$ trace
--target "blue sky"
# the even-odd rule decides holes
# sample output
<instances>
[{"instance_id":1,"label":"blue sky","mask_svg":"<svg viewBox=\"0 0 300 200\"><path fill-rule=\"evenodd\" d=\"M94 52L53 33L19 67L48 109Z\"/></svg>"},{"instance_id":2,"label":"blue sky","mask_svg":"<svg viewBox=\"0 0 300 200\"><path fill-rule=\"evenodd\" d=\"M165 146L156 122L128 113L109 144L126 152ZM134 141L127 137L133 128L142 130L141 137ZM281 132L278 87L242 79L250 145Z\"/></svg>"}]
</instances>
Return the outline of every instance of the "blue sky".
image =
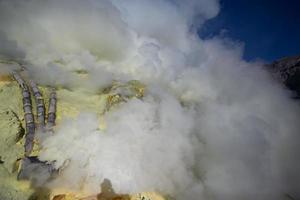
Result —
<instances>
[{"instance_id":1,"label":"blue sky","mask_svg":"<svg viewBox=\"0 0 300 200\"><path fill-rule=\"evenodd\" d=\"M245 43L245 49L244 58L249 61L259 58L269 62L286 56L295 55L300 55L300 0L221 0L221 11L217 17L207 22L198 32L201 38L210 38L223 32L224 36Z\"/></svg>"}]
</instances>

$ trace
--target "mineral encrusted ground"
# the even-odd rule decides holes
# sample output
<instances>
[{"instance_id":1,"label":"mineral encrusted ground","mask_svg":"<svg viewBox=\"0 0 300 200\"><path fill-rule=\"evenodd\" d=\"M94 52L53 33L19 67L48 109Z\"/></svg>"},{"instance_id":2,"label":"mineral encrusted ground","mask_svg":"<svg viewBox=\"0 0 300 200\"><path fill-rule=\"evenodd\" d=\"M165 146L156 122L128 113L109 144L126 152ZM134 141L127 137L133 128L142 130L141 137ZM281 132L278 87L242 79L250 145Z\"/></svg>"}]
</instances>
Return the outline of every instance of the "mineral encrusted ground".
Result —
<instances>
[{"instance_id":1,"label":"mineral encrusted ground","mask_svg":"<svg viewBox=\"0 0 300 200\"><path fill-rule=\"evenodd\" d=\"M18 85L13 79L8 76L0 76L0 166L0 200L48 200L52 198L63 200L82 200L82 194L64 193L55 195L50 191L44 188L32 188L30 182L17 180L20 162L24 157L24 145L25 125L24 112L22 106L22 94ZM145 91L145 86L141 83L137 81L130 81L126 83L114 82L111 87L97 94L76 90L72 91L67 89L61 88L57 91L57 98L59 98L59 102L57 105L57 125L65 118L75 117L82 111L96 111L99 117L99 129L105 129L105 123L101 121L101 116L106 112L108 112L119 104L124 103L131 98L142 98ZM84 199L101 199L106 200L110 199L153 200L164 200L161 196L152 192L148 192L140 194L131 195L119 195L114 193L104 192ZM40 92L44 97L46 112L49 105L51 93L50 88L38 86ZM33 108L37 107L35 100L31 97ZM35 147L33 154L38 156L38 147ZM38 116L37 109L33 109L33 115Z\"/></svg>"}]
</instances>

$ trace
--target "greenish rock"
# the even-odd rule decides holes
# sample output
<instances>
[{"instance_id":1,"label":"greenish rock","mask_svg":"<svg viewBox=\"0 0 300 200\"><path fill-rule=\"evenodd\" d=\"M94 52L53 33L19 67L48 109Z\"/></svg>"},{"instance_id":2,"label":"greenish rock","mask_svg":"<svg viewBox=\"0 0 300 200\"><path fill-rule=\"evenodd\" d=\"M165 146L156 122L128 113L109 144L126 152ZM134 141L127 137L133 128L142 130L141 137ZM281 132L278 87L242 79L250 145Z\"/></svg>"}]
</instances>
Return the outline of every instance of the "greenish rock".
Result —
<instances>
[{"instance_id":1,"label":"greenish rock","mask_svg":"<svg viewBox=\"0 0 300 200\"><path fill-rule=\"evenodd\" d=\"M28 182L18 181L17 178L18 171L17 170L17 161L22 158L24 154L23 141L24 135L23 120L22 99L21 92L17 84L13 82L6 83L0 82L0 199L7 200L26 200L30 198L34 192L30 187L30 185Z\"/></svg>"},{"instance_id":2,"label":"greenish rock","mask_svg":"<svg viewBox=\"0 0 300 200\"><path fill-rule=\"evenodd\" d=\"M24 151L23 147L20 142L22 139L24 135L24 130L20 121L15 113L11 110L7 109L8 110L1 110L0 113L0 153L2 164L11 174L15 169L15 164L18 159L22 158Z\"/></svg>"},{"instance_id":3,"label":"greenish rock","mask_svg":"<svg viewBox=\"0 0 300 200\"><path fill-rule=\"evenodd\" d=\"M30 185L28 183L22 182L17 181L17 173L11 174L5 169L3 165L0 165L0 199L3 200L28 200L34 194L34 190L30 189Z\"/></svg>"},{"instance_id":4,"label":"greenish rock","mask_svg":"<svg viewBox=\"0 0 300 200\"><path fill-rule=\"evenodd\" d=\"M17 83L13 82L5 83L1 83L0 81L0 111L2 112L7 110L8 109L12 111L18 116L23 116L22 103L22 96L21 91ZM21 120L23 119L21 118L20 118Z\"/></svg>"}]
</instances>

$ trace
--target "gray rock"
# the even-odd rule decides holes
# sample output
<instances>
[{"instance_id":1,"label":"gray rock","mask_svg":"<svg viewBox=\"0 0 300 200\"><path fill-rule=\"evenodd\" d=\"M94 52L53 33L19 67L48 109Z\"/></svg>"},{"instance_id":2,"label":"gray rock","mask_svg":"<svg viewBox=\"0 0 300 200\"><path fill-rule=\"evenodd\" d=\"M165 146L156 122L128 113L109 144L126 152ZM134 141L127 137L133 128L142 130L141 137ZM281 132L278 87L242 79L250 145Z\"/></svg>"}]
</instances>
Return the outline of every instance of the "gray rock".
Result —
<instances>
[{"instance_id":1,"label":"gray rock","mask_svg":"<svg viewBox=\"0 0 300 200\"><path fill-rule=\"evenodd\" d=\"M291 57L287 57L274 62L266 66L273 74L274 72L275 77L285 84L289 89L295 92L295 98L300 98L300 56L295 56Z\"/></svg>"}]
</instances>

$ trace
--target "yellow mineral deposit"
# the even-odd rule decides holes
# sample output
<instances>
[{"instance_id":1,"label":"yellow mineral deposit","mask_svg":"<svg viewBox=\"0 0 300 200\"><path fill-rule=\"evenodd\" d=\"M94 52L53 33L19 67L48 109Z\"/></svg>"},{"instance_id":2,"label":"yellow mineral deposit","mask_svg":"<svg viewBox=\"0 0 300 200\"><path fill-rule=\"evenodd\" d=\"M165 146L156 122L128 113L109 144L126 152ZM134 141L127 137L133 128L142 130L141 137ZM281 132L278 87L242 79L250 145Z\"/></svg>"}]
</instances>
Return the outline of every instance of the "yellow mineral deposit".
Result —
<instances>
[{"instance_id":1,"label":"yellow mineral deposit","mask_svg":"<svg viewBox=\"0 0 300 200\"><path fill-rule=\"evenodd\" d=\"M0 84L1 82L0 86L1 88L1 84L3 84L4 82L4 84L9 82L10 80L11 82L11 77L7 75L0 75Z\"/></svg>"},{"instance_id":2,"label":"yellow mineral deposit","mask_svg":"<svg viewBox=\"0 0 300 200\"><path fill-rule=\"evenodd\" d=\"M84 196L84 194L76 193L68 193L62 194L52 195L51 200L165 200L162 196L157 193L153 192L145 192L137 194L130 195L126 194L119 194L115 193L109 180L105 179L101 185L101 193L94 195Z\"/></svg>"},{"instance_id":3,"label":"yellow mineral deposit","mask_svg":"<svg viewBox=\"0 0 300 200\"><path fill-rule=\"evenodd\" d=\"M43 200L164 200L162 196L153 192L148 192L137 194L116 194L113 189L110 183L104 182L98 190L102 192L98 194L83 194L82 192L66 191L62 188L54 191L49 191L43 188L33 189L29 181L18 181L17 177L21 164L20 160L24 157L24 151L23 147L24 143L24 115L22 107L22 97L17 83L8 75L0 75L0 159L0 189L1 199L24 200L30 199ZM56 89L59 103L57 105L57 122L58 126L64 118L76 118L79 113L83 111L96 111L98 115L100 129L105 129L106 125L103 116L104 113L121 103L126 103L126 100L132 98L143 98L145 90L145 85L138 81L135 80L124 83L114 81L110 87L97 94L91 94L81 90L70 90L63 88ZM48 107L50 91L48 87L38 86L43 95L45 102L45 107ZM39 152L39 142L36 138L34 142L34 147L31 156L38 156ZM80 73L84 78L87 74ZM33 107L35 107L35 102L33 101ZM35 116L37 111L33 110Z\"/></svg>"},{"instance_id":4,"label":"yellow mineral deposit","mask_svg":"<svg viewBox=\"0 0 300 200\"><path fill-rule=\"evenodd\" d=\"M126 102L127 99L136 98L141 98L144 96L145 90L145 85L140 82L136 80L132 80L125 83L123 83L116 81L113 82L111 87L105 89L104 92L107 96L106 110L108 111L110 109L115 105L120 104L118 103Z\"/></svg>"}]
</instances>

